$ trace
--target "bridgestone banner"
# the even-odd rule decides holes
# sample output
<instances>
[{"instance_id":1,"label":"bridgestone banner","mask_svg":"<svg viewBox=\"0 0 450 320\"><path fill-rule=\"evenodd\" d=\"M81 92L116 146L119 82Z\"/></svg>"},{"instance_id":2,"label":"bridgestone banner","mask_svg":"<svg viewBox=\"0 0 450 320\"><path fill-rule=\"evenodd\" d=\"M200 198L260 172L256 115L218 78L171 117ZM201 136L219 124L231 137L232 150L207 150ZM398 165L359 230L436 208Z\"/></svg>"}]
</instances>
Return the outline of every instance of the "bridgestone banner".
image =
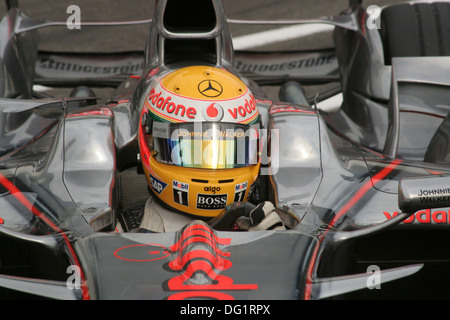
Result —
<instances>
[{"instance_id":1,"label":"bridgestone banner","mask_svg":"<svg viewBox=\"0 0 450 320\"><path fill-rule=\"evenodd\" d=\"M144 67L144 55L140 52L105 54L83 54L40 52L36 66L36 79L64 79L68 80L105 78L122 75L140 75ZM266 52L258 52L236 51L235 56L235 66L237 71L249 77L256 76L269 76L316 77L338 75L338 66L334 51L330 49L318 51Z\"/></svg>"}]
</instances>

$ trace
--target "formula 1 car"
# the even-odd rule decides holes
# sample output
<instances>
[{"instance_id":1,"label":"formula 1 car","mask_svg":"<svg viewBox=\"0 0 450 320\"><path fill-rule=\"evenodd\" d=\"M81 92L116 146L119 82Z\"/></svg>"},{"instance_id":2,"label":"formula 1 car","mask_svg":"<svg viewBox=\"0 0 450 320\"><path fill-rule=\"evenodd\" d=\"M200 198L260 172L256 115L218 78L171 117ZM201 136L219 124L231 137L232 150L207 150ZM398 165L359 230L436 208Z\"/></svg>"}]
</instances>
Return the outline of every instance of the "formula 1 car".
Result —
<instances>
[{"instance_id":1,"label":"formula 1 car","mask_svg":"<svg viewBox=\"0 0 450 320\"><path fill-rule=\"evenodd\" d=\"M1 24L1 85L0 113L3 125L0 134L0 293L3 298L100 299L194 299L245 300L250 299L445 298L450 296L447 273L450 208L450 149L447 86L448 63L445 18L434 20L442 24L426 23L450 10L447 2L392 5L381 10L381 28L368 28L369 12L353 0L349 9L338 16L291 23L319 22L334 25L335 49L310 52L234 52L227 23L238 22L226 18L221 0L183 1L157 0L144 54L90 54L38 52L35 29L61 23L28 17L12 1L8 3L8 12ZM248 202L231 202L214 219L192 219L176 231L146 232L133 228L118 230L118 220L136 218L134 208L124 209L122 195L143 177L121 182L121 173L130 168L140 173L146 159L139 158L139 136L146 128L142 118L143 102L163 74L195 63L218 67L240 77L253 92L263 128L266 132L261 172ZM286 229L249 231L235 229L237 219L248 218L252 208L266 201L272 202ZM320 100L306 97L301 85L337 82L344 99L337 111L321 111ZM70 97L45 97L33 91L34 84L75 87ZM115 93L106 104L99 104L87 86L115 86ZM280 102L269 101L260 85L280 83ZM149 197L170 181L152 181ZM306 74L297 68L301 63L312 67ZM428 37L436 35L436 42L429 46ZM201 17L192 26L191 16Z\"/></svg>"}]
</instances>

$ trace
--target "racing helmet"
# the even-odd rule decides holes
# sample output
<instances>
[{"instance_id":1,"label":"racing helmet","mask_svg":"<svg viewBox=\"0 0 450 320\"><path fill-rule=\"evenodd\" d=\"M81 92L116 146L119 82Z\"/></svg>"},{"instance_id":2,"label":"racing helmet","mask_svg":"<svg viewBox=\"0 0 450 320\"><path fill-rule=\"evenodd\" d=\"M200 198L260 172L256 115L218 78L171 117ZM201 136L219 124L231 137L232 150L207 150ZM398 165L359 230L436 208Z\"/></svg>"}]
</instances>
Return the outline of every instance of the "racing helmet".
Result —
<instances>
[{"instance_id":1,"label":"racing helmet","mask_svg":"<svg viewBox=\"0 0 450 320\"><path fill-rule=\"evenodd\" d=\"M255 99L246 85L238 78L226 70L207 66L191 66L172 71L155 81L144 98L139 134L140 154L143 170L152 193L161 202L175 211L201 218L214 218L230 203L246 201L259 174L261 146L259 140L259 115Z\"/></svg>"}]
</instances>

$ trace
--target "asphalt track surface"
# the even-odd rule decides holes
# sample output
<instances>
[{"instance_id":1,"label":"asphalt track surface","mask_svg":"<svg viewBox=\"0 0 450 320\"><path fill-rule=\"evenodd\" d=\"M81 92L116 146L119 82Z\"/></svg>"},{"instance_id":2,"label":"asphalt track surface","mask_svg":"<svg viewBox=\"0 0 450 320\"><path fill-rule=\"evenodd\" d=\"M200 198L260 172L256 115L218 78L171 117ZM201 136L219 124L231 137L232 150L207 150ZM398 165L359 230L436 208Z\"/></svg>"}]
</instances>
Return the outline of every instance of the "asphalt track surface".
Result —
<instances>
[{"instance_id":1,"label":"asphalt track surface","mask_svg":"<svg viewBox=\"0 0 450 320\"><path fill-rule=\"evenodd\" d=\"M101 51L143 50L148 29L148 24L139 26L117 27L84 27L79 30L70 30L64 27L41 29L41 47L46 50L63 51L92 51L96 52ZM71 5L77 5L81 12L81 21L108 21L141 20L153 17L154 1L128 0L101 1L97 0L19 0L19 7L30 16L37 17L43 17L51 20L66 21L70 15L66 9ZM336 15L348 7L348 0L224 0L225 13L228 18L238 19L265 20L314 18L326 16ZM271 49L302 49L332 46L331 38L326 34L321 36L316 35L299 40L280 43L264 47ZM278 27L263 25L254 26L242 25L231 25L231 32L233 37L240 37L244 35L256 33ZM365 7L372 5L384 6L385 4L404 2L399 0L370 0L363 3ZM5 12L3 2L1 12Z\"/></svg>"},{"instance_id":2,"label":"asphalt track surface","mask_svg":"<svg viewBox=\"0 0 450 320\"><path fill-rule=\"evenodd\" d=\"M79 29L70 30L66 27L51 27L39 30L41 50L61 52L107 52L138 51L144 49L149 24L121 27L83 27ZM40 17L55 21L67 21L70 15L66 9L71 5L77 5L80 9L81 22L92 21L121 21L150 19L153 15L154 1L128 0L101 1L97 0L48 0L44 1L32 0L19 0L19 8L32 17ZM348 7L348 0L224 0L225 12L227 18L255 20L269 20L314 18L326 16L337 15ZM267 42L264 46L252 44L248 46L249 42L244 41L247 50L292 50L326 48L333 47L331 31L317 33L309 29L301 39L283 40L286 35L280 32L278 37L268 38L263 32L270 30L282 28L283 26L258 25L254 26L231 24L230 28L233 39L241 39L245 36L259 37ZM143 175L137 175L136 170L130 169L121 174L122 185L128 186L123 189L123 209L144 203L148 196L146 182ZM383 6L387 4L402 2L398 0L394 1L371 0L363 3L367 7L371 5ZM111 90L106 89L95 89L96 94L106 101ZM271 99L276 100L278 88L266 87L267 94ZM71 92L58 89L47 93L57 96ZM5 5L1 1L0 12L3 16L6 11ZM313 87L308 90L317 90Z\"/></svg>"}]
</instances>

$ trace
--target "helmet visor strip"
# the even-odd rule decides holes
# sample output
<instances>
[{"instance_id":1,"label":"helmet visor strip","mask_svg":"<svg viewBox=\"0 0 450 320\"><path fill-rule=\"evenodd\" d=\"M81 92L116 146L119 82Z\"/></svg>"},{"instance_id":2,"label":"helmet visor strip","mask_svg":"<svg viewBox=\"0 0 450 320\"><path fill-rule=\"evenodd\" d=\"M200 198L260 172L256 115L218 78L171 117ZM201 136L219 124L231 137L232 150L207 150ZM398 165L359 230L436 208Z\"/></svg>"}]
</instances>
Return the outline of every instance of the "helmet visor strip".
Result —
<instances>
[{"instance_id":1,"label":"helmet visor strip","mask_svg":"<svg viewBox=\"0 0 450 320\"><path fill-rule=\"evenodd\" d=\"M163 163L185 167L193 168L214 169L224 169L244 167L258 164L259 158L259 124L248 125L231 123L205 122L196 122L176 124L153 121L153 126L152 130L153 138L151 149L157 161Z\"/></svg>"}]
</instances>

